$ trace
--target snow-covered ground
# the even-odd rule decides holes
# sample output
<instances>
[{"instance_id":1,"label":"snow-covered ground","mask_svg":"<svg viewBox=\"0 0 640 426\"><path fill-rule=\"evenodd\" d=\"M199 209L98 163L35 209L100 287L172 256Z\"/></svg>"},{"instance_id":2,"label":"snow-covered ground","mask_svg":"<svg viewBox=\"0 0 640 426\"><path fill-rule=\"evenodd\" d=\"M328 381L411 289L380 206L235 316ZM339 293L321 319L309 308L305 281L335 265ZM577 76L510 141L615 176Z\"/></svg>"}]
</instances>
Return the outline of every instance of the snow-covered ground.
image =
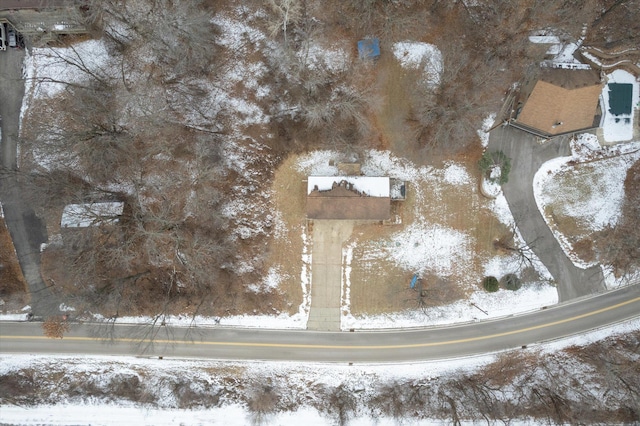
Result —
<instances>
[{"instance_id":1,"label":"snow-covered ground","mask_svg":"<svg viewBox=\"0 0 640 426\"><path fill-rule=\"evenodd\" d=\"M431 44L420 42L405 41L403 42L398 42L393 45L393 54L403 67L410 69L418 69L423 66L424 77L425 83L431 87L439 85L443 68L443 64L442 55L439 49L435 46Z\"/></svg>"},{"instance_id":2,"label":"snow-covered ground","mask_svg":"<svg viewBox=\"0 0 640 426\"><path fill-rule=\"evenodd\" d=\"M566 254L579 267L586 268L596 263L586 262L575 255L571 242L549 217L548 209L553 209L553 214L572 217L584 232L579 235L572 235L573 241L585 238L609 225L615 225L620 217L622 204L624 197L624 182L628 168L640 158L640 141L602 148L598 143L597 136L590 134L580 134L572 143L572 155L568 157L556 158L544 164L534 177L534 192L538 207ZM605 274L609 288L619 285L611 274Z\"/></svg>"},{"instance_id":3,"label":"snow-covered ground","mask_svg":"<svg viewBox=\"0 0 640 426\"><path fill-rule=\"evenodd\" d=\"M213 393L232 395L245 392L257 383L266 383L276 388L284 400L308 393L310 388L343 388L358 394L358 400L369 400L378 390L380 385L410 381L436 386L434 380L470 374L498 359L499 354L432 362L389 365L340 365L260 362L248 363L225 363L213 361L165 360L124 357L37 356L13 354L0 356L0 376L20 371L32 371L33 377L52 372L60 372L61 381L84 377L98 393L102 390L106 391L106 397L81 397L70 399L56 397L55 391L45 399L57 403L36 406L0 405L0 423L29 426L46 424L52 426L77 424L110 425L132 424L139 425L218 425L230 426L252 424L255 418L244 403L223 398L213 407L203 408L179 409L176 393L170 389L186 381L196 396L206 389ZM607 327L579 336L565 338L545 344L531 345L518 353L557 355L564 348L587 345L611 336L624 335L640 329L640 319ZM312 398L305 401L293 400L290 411L265 414L263 423L284 426L304 424L321 426L335 424L335 417L317 410L323 403ZM124 378L137 377L152 389L148 397L152 398L152 404L138 404L129 400L108 398L111 382ZM397 419L379 414L373 417L371 413L354 407L356 413L347 424L357 426L371 425L390 426L399 424ZM443 424L439 419L405 419L401 424L414 425ZM232 374L235 380L224 380Z\"/></svg>"},{"instance_id":4,"label":"snow-covered ground","mask_svg":"<svg viewBox=\"0 0 640 426\"><path fill-rule=\"evenodd\" d=\"M397 158L387 151L370 151L362 158L361 169L366 176L387 176L408 181L416 199L415 220L376 245L375 250L367 252L367 261L378 259L392 260L395 265L418 274L427 272L442 276L449 276L460 270L471 269L470 263L474 255L471 248L473 237L465 232L444 226L425 216L420 204L432 202L430 198L449 185L469 188L469 196L474 196L475 180L463 164L449 163L441 169L417 166L405 159ZM356 317L350 313L350 276L354 261L363 262L362 258L354 260L355 242L343 247L343 307L342 329L359 328L400 328L473 321L510 315L515 313L539 309L557 303L557 290L546 282L533 283L518 291L500 290L495 293L488 293L474 285L470 299L449 305L431 308L424 312L418 309L380 315L365 315ZM340 153L328 151L318 151L301 156L298 162L298 170L308 175L337 176L339 169L329 164L336 164L340 158ZM517 256L496 255L486 262L484 274L501 277L508 273L520 273ZM511 228L514 222L502 193L497 193L490 205L497 219ZM546 281L551 278L545 267L537 259L534 266ZM426 182L435 194L425 194L420 188Z\"/></svg>"}]
</instances>

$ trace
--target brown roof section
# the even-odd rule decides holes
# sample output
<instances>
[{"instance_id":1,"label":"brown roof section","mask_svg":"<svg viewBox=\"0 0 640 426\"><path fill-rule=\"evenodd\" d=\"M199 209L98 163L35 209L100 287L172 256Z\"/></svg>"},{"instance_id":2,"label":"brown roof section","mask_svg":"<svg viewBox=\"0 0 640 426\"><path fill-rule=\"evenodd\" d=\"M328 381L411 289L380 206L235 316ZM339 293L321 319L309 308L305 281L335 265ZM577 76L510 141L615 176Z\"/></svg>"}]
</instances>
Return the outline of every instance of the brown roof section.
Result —
<instances>
[{"instance_id":1,"label":"brown roof section","mask_svg":"<svg viewBox=\"0 0 640 426\"><path fill-rule=\"evenodd\" d=\"M307 197L307 217L311 219L365 220L386 220L390 218L390 197L374 197L364 196L355 191L347 189L341 186L337 186L328 191L323 191L313 190Z\"/></svg>"},{"instance_id":2,"label":"brown roof section","mask_svg":"<svg viewBox=\"0 0 640 426\"><path fill-rule=\"evenodd\" d=\"M592 70L581 70L549 69L541 73L539 79L517 118L517 122L550 135L565 133L594 127L594 119L602 86L598 74Z\"/></svg>"}]
</instances>

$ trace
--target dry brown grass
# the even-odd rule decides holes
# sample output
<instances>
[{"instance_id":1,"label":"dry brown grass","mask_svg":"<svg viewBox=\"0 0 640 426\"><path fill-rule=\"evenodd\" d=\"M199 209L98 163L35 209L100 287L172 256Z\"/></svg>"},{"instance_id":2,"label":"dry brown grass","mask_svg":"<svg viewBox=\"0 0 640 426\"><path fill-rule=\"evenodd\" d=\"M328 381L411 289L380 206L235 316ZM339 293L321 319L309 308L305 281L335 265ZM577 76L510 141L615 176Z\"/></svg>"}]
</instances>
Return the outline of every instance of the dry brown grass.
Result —
<instances>
[{"instance_id":1,"label":"dry brown grass","mask_svg":"<svg viewBox=\"0 0 640 426\"><path fill-rule=\"evenodd\" d=\"M22 273L16 254L10 234L6 226L3 218L0 218L0 297L5 302L1 307L3 311L7 311L21 308L28 300L28 292L27 285Z\"/></svg>"},{"instance_id":2,"label":"dry brown grass","mask_svg":"<svg viewBox=\"0 0 640 426\"><path fill-rule=\"evenodd\" d=\"M274 197L275 210L280 214L281 223L276 225L275 236L269 242L267 248L267 262L278 269L283 279L279 286L280 293L287 301L290 313L296 312L302 300L301 273L303 265L302 260L303 243L302 233L306 226L305 203L306 186L303 182L304 176L294 168L298 156L292 155L283 161L275 173L272 186Z\"/></svg>"},{"instance_id":3,"label":"dry brown grass","mask_svg":"<svg viewBox=\"0 0 640 426\"><path fill-rule=\"evenodd\" d=\"M411 93L416 83L415 74L407 71L402 68L391 52L386 52L376 64L377 74L376 89L384 100L383 106L377 113L375 117L375 125L382 135L381 139L385 147L395 152L406 153L414 152L416 144L407 121L411 112Z\"/></svg>"}]
</instances>

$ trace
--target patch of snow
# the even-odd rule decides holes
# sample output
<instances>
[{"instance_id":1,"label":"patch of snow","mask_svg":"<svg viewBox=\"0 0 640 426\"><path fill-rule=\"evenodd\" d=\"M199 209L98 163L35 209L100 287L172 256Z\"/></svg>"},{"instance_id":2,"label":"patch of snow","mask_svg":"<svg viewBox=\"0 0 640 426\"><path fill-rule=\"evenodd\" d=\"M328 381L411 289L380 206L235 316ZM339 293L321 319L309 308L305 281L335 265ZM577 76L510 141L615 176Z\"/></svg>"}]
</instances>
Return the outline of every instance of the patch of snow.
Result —
<instances>
[{"instance_id":1,"label":"patch of snow","mask_svg":"<svg viewBox=\"0 0 640 426\"><path fill-rule=\"evenodd\" d=\"M306 229L303 227L301 235L303 244L302 247L302 265L300 278L301 288L303 295L301 305L300 304L298 315L304 318L304 326L306 329L306 323L307 323L310 310L311 302L312 269L312 249L313 245L309 235L306 233Z\"/></svg>"},{"instance_id":2,"label":"patch of snow","mask_svg":"<svg viewBox=\"0 0 640 426\"><path fill-rule=\"evenodd\" d=\"M308 176L314 175L317 176L336 176L339 172L337 166L336 167L337 162L335 158L337 154L332 151L314 151L301 156L298 160L296 166L297 170Z\"/></svg>"},{"instance_id":3,"label":"patch of snow","mask_svg":"<svg viewBox=\"0 0 640 426\"><path fill-rule=\"evenodd\" d=\"M0 321L27 321L28 319L28 313L17 314L15 313L9 313L5 314L0 314Z\"/></svg>"},{"instance_id":4,"label":"patch of snow","mask_svg":"<svg viewBox=\"0 0 640 426\"><path fill-rule=\"evenodd\" d=\"M602 269L603 271L605 284L607 289L614 289L630 285L636 284L640 282L640 269L636 269L635 271L630 271L619 277L615 277L614 272L612 266L602 265Z\"/></svg>"},{"instance_id":5,"label":"patch of snow","mask_svg":"<svg viewBox=\"0 0 640 426\"><path fill-rule=\"evenodd\" d=\"M308 313L302 311L293 315L282 313L275 315L252 315L248 314L242 315L233 315L218 317L212 317L184 315L168 315L160 318L165 324L177 327L238 327L257 328L280 329L305 329L308 317ZM155 324L160 325L159 319L145 316L122 316L115 319L115 323L122 324Z\"/></svg>"},{"instance_id":6,"label":"patch of snow","mask_svg":"<svg viewBox=\"0 0 640 426\"><path fill-rule=\"evenodd\" d=\"M573 42L565 43L560 50L558 54L554 57L553 62L555 64L582 64L574 57L575 51L582 45L581 41L573 43Z\"/></svg>"},{"instance_id":7,"label":"patch of snow","mask_svg":"<svg viewBox=\"0 0 640 426\"><path fill-rule=\"evenodd\" d=\"M298 51L297 54L299 58L309 69L314 70L320 68L325 68L334 72L340 72L346 70L352 61L353 60L350 56L347 51L340 47L335 48L330 46L328 47L319 45L318 43L311 41L307 47Z\"/></svg>"},{"instance_id":8,"label":"patch of snow","mask_svg":"<svg viewBox=\"0 0 640 426\"><path fill-rule=\"evenodd\" d=\"M284 278L280 272L277 267L270 267L266 276L262 280L259 284L253 284L248 286L249 290L258 293L269 293L275 291Z\"/></svg>"},{"instance_id":9,"label":"patch of snow","mask_svg":"<svg viewBox=\"0 0 640 426\"><path fill-rule=\"evenodd\" d=\"M558 295L555 287L542 282L525 285L519 291L514 291L501 289L497 292L491 293L482 290L474 292L468 300L456 302L449 305L427 308L424 312L420 310L409 310L402 312L379 315L369 315L361 317L356 317L349 313L343 316L341 327L344 330L352 328L366 329L419 327L467 322L473 322L486 319L491 319L538 310L545 306L551 306L558 303Z\"/></svg>"},{"instance_id":10,"label":"patch of snow","mask_svg":"<svg viewBox=\"0 0 640 426\"><path fill-rule=\"evenodd\" d=\"M477 130L477 133L480 139L482 145L485 149L488 146L490 134L488 133L495 121L496 117L496 113L492 113L485 118L482 123L481 129Z\"/></svg>"},{"instance_id":11,"label":"patch of snow","mask_svg":"<svg viewBox=\"0 0 640 426\"><path fill-rule=\"evenodd\" d=\"M576 172L569 164L566 158L560 158L544 164L535 176L534 181L536 200L543 214L545 206L553 204L557 197L561 197L562 203L555 203L555 213L572 217L584 223L588 223L591 230L598 231L609 225L615 225L620 217L622 203L624 199L624 182L627 170L639 156L631 156L615 157L603 160L598 165L582 164L582 168L587 170L587 174L580 172L581 180L588 179L589 184L578 188L570 188L555 179L558 174L571 174Z\"/></svg>"},{"instance_id":12,"label":"patch of snow","mask_svg":"<svg viewBox=\"0 0 640 426\"><path fill-rule=\"evenodd\" d=\"M488 179L483 176L481 182L482 187L482 191L487 197L494 198L498 196L502 193L502 189L501 185L492 179ZM498 173L498 177L500 176ZM492 173L493 175L493 170Z\"/></svg>"},{"instance_id":13,"label":"patch of snow","mask_svg":"<svg viewBox=\"0 0 640 426\"><path fill-rule=\"evenodd\" d=\"M563 349L574 346L586 346L614 335L627 335L640 329L640 319L635 319L604 327L574 336L562 338L551 342L535 345L535 347L541 349L543 354L549 354L556 353Z\"/></svg>"},{"instance_id":14,"label":"patch of snow","mask_svg":"<svg viewBox=\"0 0 640 426\"><path fill-rule=\"evenodd\" d=\"M447 163L447 166L444 171L444 182L454 185L462 185L471 183L471 178L466 169L458 164L452 163Z\"/></svg>"},{"instance_id":15,"label":"patch of snow","mask_svg":"<svg viewBox=\"0 0 640 426\"><path fill-rule=\"evenodd\" d=\"M62 312L72 312L76 311L76 309L67 305L63 303L62 302L59 306L59 310Z\"/></svg>"},{"instance_id":16,"label":"patch of snow","mask_svg":"<svg viewBox=\"0 0 640 426\"><path fill-rule=\"evenodd\" d=\"M307 186L307 194L311 194L316 188L320 191L328 191L332 189L335 184L339 184L344 181L353 186L353 189L364 195L371 197L390 197L390 181L388 177L356 176L337 176L333 177L319 176L309 176Z\"/></svg>"},{"instance_id":17,"label":"patch of snow","mask_svg":"<svg viewBox=\"0 0 640 426\"><path fill-rule=\"evenodd\" d=\"M389 241L384 241L382 247L384 252L398 264L407 269L419 274L429 271L441 276L447 276L452 274L455 268L464 268L468 266L472 257L469 236L456 230L445 228L438 225L414 222L405 229L394 234Z\"/></svg>"},{"instance_id":18,"label":"patch of snow","mask_svg":"<svg viewBox=\"0 0 640 426\"><path fill-rule=\"evenodd\" d=\"M361 170L365 175L372 176L387 176L411 182L415 182L421 180L427 180L432 179L434 170L429 167L416 167L413 163L408 160L393 156L391 152L385 151L370 150L365 155Z\"/></svg>"},{"instance_id":19,"label":"patch of snow","mask_svg":"<svg viewBox=\"0 0 640 426\"><path fill-rule=\"evenodd\" d=\"M426 83L430 86L436 86L440 84L443 67L443 61L441 52L437 47L431 44L420 42L405 41L394 43L393 48L394 55L403 67L410 69L417 69L424 66L424 71Z\"/></svg>"},{"instance_id":20,"label":"patch of snow","mask_svg":"<svg viewBox=\"0 0 640 426\"><path fill-rule=\"evenodd\" d=\"M244 20L239 19L239 17L232 17L222 14L218 14L210 21L215 25L219 26L221 30L216 38L216 43L227 48L232 51L240 53L246 53L248 45L249 47L266 38L265 34L259 30L251 26Z\"/></svg>"},{"instance_id":21,"label":"patch of snow","mask_svg":"<svg viewBox=\"0 0 640 426\"><path fill-rule=\"evenodd\" d=\"M593 265L593 262L585 262L573 253L573 247L569 239L548 218L546 211L553 206L554 213L571 217L586 230L585 237L610 225L615 225L620 217L622 203L624 199L624 182L628 168L640 158L640 142L631 143L603 148L596 144L595 135L583 134L576 137L572 144L572 156L557 158L544 163L534 177L534 195L540 211L568 257L579 267L586 268ZM568 185L564 182L568 179L574 181L576 185ZM582 235L575 235L576 240Z\"/></svg>"},{"instance_id":22,"label":"patch of snow","mask_svg":"<svg viewBox=\"0 0 640 426\"><path fill-rule=\"evenodd\" d=\"M350 315L350 309L351 297L350 299L351 283L350 279L351 273L351 263L353 259L353 250L356 244L352 243L345 247L342 251L342 263L343 267L342 276L342 285L341 306L341 310L344 315Z\"/></svg>"},{"instance_id":23,"label":"patch of snow","mask_svg":"<svg viewBox=\"0 0 640 426\"><path fill-rule=\"evenodd\" d=\"M25 58L24 68L26 77L25 93L36 98L52 97L61 92L67 87L67 83L79 83L89 80L92 73L100 78L108 79L112 76L108 73L114 68L107 66L109 55L105 43L101 40L90 40L74 44L72 47L62 48L33 48Z\"/></svg>"},{"instance_id":24,"label":"patch of snow","mask_svg":"<svg viewBox=\"0 0 640 426\"><path fill-rule=\"evenodd\" d=\"M118 221L117 217L122 215L124 206L124 202L98 202L100 203L82 204L74 204L66 205L63 210L61 222L61 227L76 227L76 228L93 226L97 224L114 223Z\"/></svg>"},{"instance_id":25,"label":"patch of snow","mask_svg":"<svg viewBox=\"0 0 640 426\"><path fill-rule=\"evenodd\" d=\"M529 40L531 43L538 44L556 44L560 43L560 40L558 36L550 35L531 35L533 36L529 36Z\"/></svg>"}]
</instances>

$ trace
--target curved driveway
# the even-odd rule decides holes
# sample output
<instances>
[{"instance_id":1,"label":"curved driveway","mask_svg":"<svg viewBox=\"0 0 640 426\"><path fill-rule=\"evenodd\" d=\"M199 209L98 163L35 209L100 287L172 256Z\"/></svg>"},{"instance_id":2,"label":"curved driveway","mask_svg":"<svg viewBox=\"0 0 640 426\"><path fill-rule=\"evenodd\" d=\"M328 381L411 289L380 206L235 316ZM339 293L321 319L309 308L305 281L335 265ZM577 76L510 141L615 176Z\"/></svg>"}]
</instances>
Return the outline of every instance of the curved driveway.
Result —
<instances>
[{"instance_id":1,"label":"curved driveway","mask_svg":"<svg viewBox=\"0 0 640 426\"><path fill-rule=\"evenodd\" d=\"M39 324L29 323L4 323L0 332L0 353L33 353L121 355L240 360L268 360L326 362L352 362L375 363L434 360L474 355L509 349L580 333L599 327L640 316L640 284L596 296L560 305L529 314L471 324L421 329L365 332L316 332L306 331L221 328L204 328L192 329L160 327L154 329L128 325L117 326L110 337L95 338L96 333L106 337L107 330L96 324L76 325L62 341L44 338ZM154 334L154 342L141 341L142 337Z\"/></svg>"},{"instance_id":2,"label":"curved driveway","mask_svg":"<svg viewBox=\"0 0 640 426\"><path fill-rule=\"evenodd\" d=\"M544 163L556 157L567 156L571 154L568 137L558 137L539 145L536 137L512 127L500 127L491 131L488 150L502 150L511 160L511 170L508 183L503 186L503 191L520 233L529 246L547 268L556 282L560 302L604 291L604 278L600 266L594 266L587 269L577 268L566 255L548 226L539 210L534 196L533 185L534 175Z\"/></svg>"}]
</instances>

